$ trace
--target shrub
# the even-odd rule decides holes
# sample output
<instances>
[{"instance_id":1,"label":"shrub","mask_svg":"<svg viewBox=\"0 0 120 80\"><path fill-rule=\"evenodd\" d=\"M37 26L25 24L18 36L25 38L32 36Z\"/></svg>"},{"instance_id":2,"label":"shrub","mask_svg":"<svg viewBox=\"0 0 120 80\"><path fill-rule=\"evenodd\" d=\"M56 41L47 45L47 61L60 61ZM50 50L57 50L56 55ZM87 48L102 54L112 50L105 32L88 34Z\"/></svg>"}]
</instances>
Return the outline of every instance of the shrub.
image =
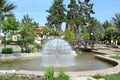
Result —
<instances>
[{"instance_id":1,"label":"shrub","mask_svg":"<svg viewBox=\"0 0 120 80\"><path fill-rule=\"evenodd\" d=\"M69 76L65 74L63 70L61 70L61 72L60 70L56 79L57 80L69 80Z\"/></svg>"},{"instance_id":2,"label":"shrub","mask_svg":"<svg viewBox=\"0 0 120 80\"><path fill-rule=\"evenodd\" d=\"M47 80L55 80L54 73L54 69L51 65L51 67L49 67L45 73L46 79Z\"/></svg>"},{"instance_id":3,"label":"shrub","mask_svg":"<svg viewBox=\"0 0 120 80\"><path fill-rule=\"evenodd\" d=\"M97 74L92 77L98 79L103 78L103 76L99 74Z\"/></svg>"},{"instance_id":4,"label":"shrub","mask_svg":"<svg viewBox=\"0 0 120 80\"><path fill-rule=\"evenodd\" d=\"M59 71L56 77L54 75L54 67L50 66L52 67L49 67L45 73L46 79L47 80L69 80L69 76L65 74L63 70Z\"/></svg>"},{"instance_id":5,"label":"shrub","mask_svg":"<svg viewBox=\"0 0 120 80\"><path fill-rule=\"evenodd\" d=\"M13 49L11 48L3 48L2 50L2 54L12 54L13 53Z\"/></svg>"},{"instance_id":6,"label":"shrub","mask_svg":"<svg viewBox=\"0 0 120 80\"><path fill-rule=\"evenodd\" d=\"M13 40L10 39L6 40L6 44L10 44L12 41Z\"/></svg>"},{"instance_id":7,"label":"shrub","mask_svg":"<svg viewBox=\"0 0 120 80\"><path fill-rule=\"evenodd\" d=\"M43 47L43 44L35 44L35 48L36 47L38 51Z\"/></svg>"},{"instance_id":8,"label":"shrub","mask_svg":"<svg viewBox=\"0 0 120 80\"><path fill-rule=\"evenodd\" d=\"M85 40L89 40L90 38L90 37L89 33L85 33L84 32L83 37Z\"/></svg>"},{"instance_id":9,"label":"shrub","mask_svg":"<svg viewBox=\"0 0 120 80\"><path fill-rule=\"evenodd\" d=\"M74 40L75 39L74 34L71 30L70 32L70 29L67 29L66 33L65 31L65 35L64 39L69 40Z\"/></svg>"}]
</instances>

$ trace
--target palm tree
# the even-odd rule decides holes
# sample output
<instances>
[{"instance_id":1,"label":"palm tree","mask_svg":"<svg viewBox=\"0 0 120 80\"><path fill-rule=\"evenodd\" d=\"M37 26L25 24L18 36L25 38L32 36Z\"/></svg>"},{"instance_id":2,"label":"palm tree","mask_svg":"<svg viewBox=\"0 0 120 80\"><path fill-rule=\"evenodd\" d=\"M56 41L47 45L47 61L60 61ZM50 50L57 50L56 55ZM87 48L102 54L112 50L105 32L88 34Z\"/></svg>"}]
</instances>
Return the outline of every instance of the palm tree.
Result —
<instances>
[{"instance_id":1,"label":"palm tree","mask_svg":"<svg viewBox=\"0 0 120 80\"><path fill-rule=\"evenodd\" d=\"M108 41L109 41L110 44L111 42L111 40L115 40L115 39L118 35L118 30L116 26L115 28L115 25L108 21L105 21L103 24L103 26L105 30L105 34L104 39Z\"/></svg>"},{"instance_id":2,"label":"palm tree","mask_svg":"<svg viewBox=\"0 0 120 80\"><path fill-rule=\"evenodd\" d=\"M13 16L13 13L10 12L17 7L17 6L12 3L6 1L8 0L0 0L0 27L2 23L5 19L6 18L4 17Z\"/></svg>"},{"instance_id":3,"label":"palm tree","mask_svg":"<svg viewBox=\"0 0 120 80\"><path fill-rule=\"evenodd\" d=\"M116 16L112 18L114 23L118 30L119 33L120 31L120 14L118 13L114 15Z\"/></svg>"},{"instance_id":4,"label":"palm tree","mask_svg":"<svg viewBox=\"0 0 120 80\"><path fill-rule=\"evenodd\" d=\"M21 48L21 52L29 52L29 46L33 44L34 42L34 38L36 34L35 30L37 25L38 27L38 24L37 23L33 21L33 19L28 16L30 15L24 15L21 21L20 27L19 28L19 32L18 33L20 36L17 41L18 44Z\"/></svg>"}]
</instances>

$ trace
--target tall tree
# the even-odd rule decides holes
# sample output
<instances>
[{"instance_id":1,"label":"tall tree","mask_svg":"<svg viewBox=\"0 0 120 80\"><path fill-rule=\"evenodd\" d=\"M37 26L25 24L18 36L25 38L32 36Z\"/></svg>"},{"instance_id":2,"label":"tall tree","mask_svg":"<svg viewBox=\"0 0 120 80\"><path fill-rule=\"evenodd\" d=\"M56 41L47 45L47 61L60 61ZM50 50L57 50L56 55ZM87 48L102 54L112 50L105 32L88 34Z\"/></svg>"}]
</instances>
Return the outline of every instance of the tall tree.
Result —
<instances>
[{"instance_id":1,"label":"tall tree","mask_svg":"<svg viewBox=\"0 0 120 80\"><path fill-rule=\"evenodd\" d=\"M105 33L104 40L110 41L108 42L111 43L111 39L112 40L118 36L117 32L118 33L117 27L115 27L115 25L110 22L106 20L103 24L104 30L105 28Z\"/></svg>"},{"instance_id":2,"label":"tall tree","mask_svg":"<svg viewBox=\"0 0 120 80\"><path fill-rule=\"evenodd\" d=\"M68 26L70 28L73 33L74 33L74 30L75 24L77 20L77 16L78 8L78 3L77 5L76 0L70 0L70 4L68 6L69 10L67 12L67 24L66 28L68 29Z\"/></svg>"},{"instance_id":3,"label":"tall tree","mask_svg":"<svg viewBox=\"0 0 120 80\"><path fill-rule=\"evenodd\" d=\"M65 8L63 4L63 0L54 0L53 4L52 5L49 10L46 11L49 13L49 14L47 18L48 24L53 26L57 28L58 31L61 31L61 27L63 22L65 22L66 15L65 14L66 9Z\"/></svg>"},{"instance_id":4,"label":"tall tree","mask_svg":"<svg viewBox=\"0 0 120 80\"><path fill-rule=\"evenodd\" d=\"M12 36L16 33L14 32L18 30L19 23L16 19L15 17L7 17L7 19L3 22L2 31L5 32L9 32L9 35L12 41Z\"/></svg>"},{"instance_id":5,"label":"tall tree","mask_svg":"<svg viewBox=\"0 0 120 80\"><path fill-rule=\"evenodd\" d=\"M76 1L77 0L71 0L70 4L68 5L69 11L68 9L67 16L68 24L71 24L72 26L72 31L76 33L79 33L80 27L81 26L82 26L86 25L86 27L89 23L91 19L91 15L89 14L94 14L94 12L92 8L93 8L93 3L90 3L90 0L84 0L83 2L80 0L78 0L78 4Z\"/></svg>"},{"instance_id":6,"label":"tall tree","mask_svg":"<svg viewBox=\"0 0 120 80\"><path fill-rule=\"evenodd\" d=\"M116 16L112 18L113 21L118 30L118 31L120 35L120 13L116 13L115 15Z\"/></svg>"},{"instance_id":7,"label":"tall tree","mask_svg":"<svg viewBox=\"0 0 120 80\"><path fill-rule=\"evenodd\" d=\"M92 17L90 21L88 26L87 27L88 31L91 36L92 33L97 40L103 38L104 36L105 29L104 28L102 25L96 18Z\"/></svg>"},{"instance_id":8,"label":"tall tree","mask_svg":"<svg viewBox=\"0 0 120 80\"><path fill-rule=\"evenodd\" d=\"M4 22L5 17L12 16L14 15L10 12L17 7L17 6L12 3L8 2L6 1L8 0L0 0L0 24L1 24L3 20Z\"/></svg>"},{"instance_id":9,"label":"tall tree","mask_svg":"<svg viewBox=\"0 0 120 80\"><path fill-rule=\"evenodd\" d=\"M2 24L5 19L5 17L12 16L13 16L13 13L10 12L17 7L17 6L12 3L8 2L6 1L8 0L0 0L0 32L1 34L1 30Z\"/></svg>"},{"instance_id":10,"label":"tall tree","mask_svg":"<svg viewBox=\"0 0 120 80\"><path fill-rule=\"evenodd\" d=\"M20 38L19 36L18 40L18 44L21 48L21 52L29 52L29 45L33 44L35 35L36 35L35 28L36 30L36 26L39 26L34 22L32 21L34 20L27 15L25 15L22 20L21 25L19 31Z\"/></svg>"},{"instance_id":11,"label":"tall tree","mask_svg":"<svg viewBox=\"0 0 120 80\"><path fill-rule=\"evenodd\" d=\"M8 17L3 23L3 27L2 28L3 32L6 31L12 31L14 35L14 31L17 30L19 25L18 22L15 17Z\"/></svg>"},{"instance_id":12,"label":"tall tree","mask_svg":"<svg viewBox=\"0 0 120 80\"><path fill-rule=\"evenodd\" d=\"M81 28L79 27L84 25L88 26L89 22L92 22L93 21L93 17L92 19L91 14L92 14L96 13L93 11L93 5L95 4L91 3L90 4L90 0L84 0L83 2L80 0L78 0L79 7L77 15L77 22L76 23L77 29Z\"/></svg>"}]
</instances>

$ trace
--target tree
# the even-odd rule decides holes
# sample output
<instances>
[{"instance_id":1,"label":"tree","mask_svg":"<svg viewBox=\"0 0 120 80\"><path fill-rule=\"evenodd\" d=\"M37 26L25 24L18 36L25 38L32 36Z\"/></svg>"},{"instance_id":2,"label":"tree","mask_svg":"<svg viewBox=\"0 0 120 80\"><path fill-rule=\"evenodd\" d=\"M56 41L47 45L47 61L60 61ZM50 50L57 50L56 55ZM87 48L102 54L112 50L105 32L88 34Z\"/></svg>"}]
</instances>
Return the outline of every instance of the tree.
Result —
<instances>
[{"instance_id":1,"label":"tree","mask_svg":"<svg viewBox=\"0 0 120 80\"><path fill-rule=\"evenodd\" d=\"M8 0L0 0L0 32L1 34L2 23L4 22L5 18L5 17L12 16L13 16L13 13L10 12L17 7L17 6L12 3L8 2L6 1Z\"/></svg>"},{"instance_id":2,"label":"tree","mask_svg":"<svg viewBox=\"0 0 120 80\"><path fill-rule=\"evenodd\" d=\"M94 14L94 12L92 8L93 8L93 3L90 3L90 0L84 0L83 2L79 0L78 0L78 4L76 1L77 0L71 0L70 4L68 6L69 9L67 13L67 22L69 25L70 27L71 25L72 32L77 33L77 34L81 31L79 31L81 27L82 26L86 25L86 27L89 23L91 19L91 15L89 14Z\"/></svg>"},{"instance_id":3,"label":"tree","mask_svg":"<svg viewBox=\"0 0 120 80\"><path fill-rule=\"evenodd\" d=\"M20 28L19 29L19 33L20 37L18 39L18 44L21 48L21 52L30 52L29 46L33 44L34 42L34 38L36 34L35 30L36 28L36 26L38 26L35 22L31 21L34 20L27 15L23 16L23 17Z\"/></svg>"},{"instance_id":4,"label":"tree","mask_svg":"<svg viewBox=\"0 0 120 80\"><path fill-rule=\"evenodd\" d=\"M92 18L91 15L92 14L96 13L93 11L93 5L95 4L91 3L90 4L90 0L84 0L83 2L79 0L78 0L79 8L78 9L77 18L76 25L78 30L79 30L79 27L84 25L88 26L89 22L92 20L94 19ZM78 31L78 32L79 32L80 31Z\"/></svg>"},{"instance_id":5,"label":"tree","mask_svg":"<svg viewBox=\"0 0 120 80\"><path fill-rule=\"evenodd\" d=\"M0 25L1 25L5 18L5 17L12 16L14 15L11 13L11 11L17 7L17 6L12 3L8 2L6 1L8 0L0 0Z\"/></svg>"},{"instance_id":6,"label":"tree","mask_svg":"<svg viewBox=\"0 0 120 80\"><path fill-rule=\"evenodd\" d=\"M59 31L57 31L53 28L48 27L46 26L43 31L43 35L44 33L47 37L50 36L60 36L60 35Z\"/></svg>"},{"instance_id":7,"label":"tree","mask_svg":"<svg viewBox=\"0 0 120 80\"><path fill-rule=\"evenodd\" d=\"M8 17L3 23L2 30L3 32L8 33L9 33L10 41L14 40L12 38L12 37L15 33L16 30L17 32L19 24L15 17Z\"/></svg>"},{"instance_id":8,"label":"tree","mask_svg":"<svg viewBox=\"0 0 120 80\"><path fill-rule=\"evenodd\" d=\"M63 22L65 22L66 15L65 14L65 10L66 12L64 5L63 4L63 0L54 0L53 4L52 5L49 10L46 11L49 13L49 14L47 18L48 24L55 27L58 31L61 31L61 26Z\"/></svg>"},{"instance_id":9,"label":"tree","mask_svg":"<svg viewBox=\"0 0 120 80\"><path fill-rule=\"evenodd\" d=\"M95 18L91 18L91 19L87 28L88 28L88 31L91 36L91 34L92 32L97 40L103 38L104 36L105 29L104 28L100 22L96 19Z\"/></svg>"},{"instance_id":10,"label":"tree","mask_svg":"<svg viewBox=\"0 0 120 80\"><path fill-rule=\"evenodd\" d=\"M8 31L12 31L14 36L14 31L17 30L18 30L19 23L18 22L15 17L8 17L3 23L2 31L4 32L5 30L5 32Z\"/></svg>"},{"instance_id":11,"label":"tree","mask_svg":"<svg viewBox=\"0 0 120 80\"><path fill-rule=\"evenodd\" d=\"M116 27L111 23L109 21L105 21L103 24L103 26L105 29L105 34L104 39L108 41L109 41L110 44L112 39L113 40L116 36L117 38L117 33L118 31Z\"/></svg>"},{"instance_id":12,"label":"tree","mask_svg":"<svg viewBox=\"0 0 120 80\"><path fill-rule=\"evenodd\" d=\"M74 33L74 27L77 20L77 18L76 14L77 16L78 6L75 0L70 0L70 4L68 6L69 10L67 12L67 24L66 29L68 29L68 26L73 33Z\"/></svg>"},{"instance_id":13,"label":"tree","mask_svg":"<svg viewBox=\"0 0 120 80\"><path fill-rule=\"evenodd\" d=\"M118 12L117 14L116 12L115 17L112 18L113 22L117 28L120 35L120 14Z\"/></svg>"}]
</instances>

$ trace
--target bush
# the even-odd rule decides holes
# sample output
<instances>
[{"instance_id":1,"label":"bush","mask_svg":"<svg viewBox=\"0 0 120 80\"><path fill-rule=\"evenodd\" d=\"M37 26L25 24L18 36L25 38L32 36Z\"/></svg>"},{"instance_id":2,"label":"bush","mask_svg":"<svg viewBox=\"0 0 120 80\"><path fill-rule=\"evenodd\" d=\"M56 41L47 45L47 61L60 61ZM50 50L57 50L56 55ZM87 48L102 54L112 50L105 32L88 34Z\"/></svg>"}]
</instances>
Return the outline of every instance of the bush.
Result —
<instances>
[{"instance_id":1,"label":"bush","mask_svg":"<svg viewBox=\"0 0 120 80\"><path fill-rule=\"evenodd\" d=\"M71 30L70 32L70 29L67 29L66 33L65 31L65 35L64 39L69 40L74 40L75 39L74 34Z\"/></svg>"},{"instance_id":2,"label":"bush","mask_svg":"<svg viewBox=\"0 0 120 80\"><path fill-rule=\"evenodd\" d=\"M54 73L54 69L51 65L51 67L49 67L45 73L46 79L47 80L55 80Z\"/></svg>"},{"instance_id":3,"label":"bush","mask_svg":"<svg viewBox=\"0 0 120 80\"><path fill-rule=\"evenodd\" d=\"M12 41L13 40L10 39L6 40L6 44L10 44Z\"/></svg>"},{"instance_id":4,"label":"bush","mask_svg":"<svg viewBox=\"0 0 120 80\"><path fill-rule=\"evenodd\" d=\"M60 70L56 79L57 80L69 80L69 76L65 74L63 70L61 70L61 72Z\"/></svg>"},{"instance_id":5,"label":"bush","mask_svg":"<svg viewBox=\"0 0 120 80\"><path fill-rule=\"evenodd\" d=\"M83 37L85 40L89 40L90 38L90 37L89 33L85 33L84 32Z\"/></svg>"},{"instance_id":6,"label":"bush","mask_svg":"<svg viewBox=\"0 0 120 80\"><path fill-rule=\"evenodd\" d=\"M13 49L11 48L5 48L3 49L2 50L2 54L12 54L13 53Z\"/></svg>"},{"instance_id":7,"label":"bush","mask_svg":"<svg viewBox=\"0 0 120 80\"><path fill-rule=\"evenodd\" d=\"M92 77L98 79L103 78L103 76L99 74L97 74Z\"/></svg>"},{"instance_id":8,"label":"bush","mask_svg":"<svg viewBox=\"0 0 120 80\"><path fill-rule=\"evenodd\" d=\"M43 44L35 44L35 48L36 47L38 51L43 47Z\"/></svg>"},{"instance_id":9,"label":"bush","mask_svg":"<svg viewBox=\"0 0 120 80\"><path fill-rule=\"evenodd\" d=\"M118 38L117 41L118 41L118 45L120 45L120 38Z\"/></svg>"},{"instance_id":10,"label":"bush","mask_svg":"<svg viewBox=\"0 0 120 80\"><path fill-rule=\"evenodd\" d=\"M59 71L59 72L55 78L54 73L54 66L53 68L52 66L48 68L46 72L45 71L46 80L69 80L69 76L65 74L63 70Z\"/></svg>"}]
</instances>

